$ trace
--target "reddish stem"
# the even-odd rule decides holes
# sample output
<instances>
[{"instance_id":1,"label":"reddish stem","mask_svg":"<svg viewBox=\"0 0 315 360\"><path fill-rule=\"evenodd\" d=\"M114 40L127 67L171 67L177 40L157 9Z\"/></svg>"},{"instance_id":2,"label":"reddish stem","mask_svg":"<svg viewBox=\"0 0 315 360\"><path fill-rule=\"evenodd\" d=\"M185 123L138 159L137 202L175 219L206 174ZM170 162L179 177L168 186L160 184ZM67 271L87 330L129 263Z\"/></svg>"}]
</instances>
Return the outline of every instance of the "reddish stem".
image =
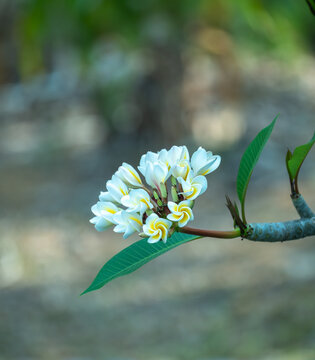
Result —
<instances>
[{"instance_id":1,"label":"reddish stem","mask_svg":"<svg viewBox=\"0 0 315 360\"><path fill-rule=\"evenodd\" d=\"M188 227L184 227L179 229L179 232L187 233L188 234L197 235L205 237L224 238L236 238L240 236L240 229L236 229L232 231L225 231L207 230L195 228Z\"/></svg>"}]
</instances>

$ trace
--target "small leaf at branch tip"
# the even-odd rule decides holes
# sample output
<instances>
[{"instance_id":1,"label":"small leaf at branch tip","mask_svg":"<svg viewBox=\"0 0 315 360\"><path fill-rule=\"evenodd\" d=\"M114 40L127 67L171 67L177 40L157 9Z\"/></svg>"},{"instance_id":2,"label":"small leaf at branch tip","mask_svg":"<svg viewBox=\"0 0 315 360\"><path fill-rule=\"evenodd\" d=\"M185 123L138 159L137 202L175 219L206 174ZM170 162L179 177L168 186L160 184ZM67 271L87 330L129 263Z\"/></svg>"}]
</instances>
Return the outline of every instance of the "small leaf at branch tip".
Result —
<instances>
[{"instance_id":1,"label":"small leaf at branch tip","mask_svg":"<svg viewBox=\"0 0 315 360\"><path fill-rule=\"evenodd\" d=\"M287 171L289 176L290 182L292 185L292 179L293 181L289 168L289 164L288 166L289 161L292 157L292 153L288 148L286 155L286 159L285 157Z\"/></svg>"},{"instance_id":2,"label":"small leaf at branch tip","mask_svg":"<svg viewBox=\"0 0 315 360\"><path fill-rule=\"evenodd\" d=\"M293 154L288 150L286 160L288 173L291 181L294 179L296 184L297 178L301 167L305 159L315 142L315 131L310 141L305 144L299 146L294 149Z\"/></svg>"},{"instance_id":3,"label":"small leaf at branch tip","mask_svg":"<svg viewBox=\"0 0 315 360\"><path fill-rule=\"evenodd\" d=\"M291 153L290 149L287 150L286 159L287 161L291 159L292 157L292 151Z\"/></svg>"},{"instance_id":4,"label":"small leaf at branch tip","mask_svg":"<svg viewBox=\"0 0 315 360\"><path fill-rule=\"evenodd\" d=\"M241 235L243 235L246 228L245 224L242 221L239 215L239 211L236 203L234 200L234 205L228 195L226 195L226 201L227 201L226 205L228 208L232 217L234 225L234 229L239 228L240 230Z\"/></svg>"},{"instance_id":5,"label":"small leaf at branch tip","mask_svg":"<svg viewBox=\"0 0 315 360\"><path fill-rule=\"evenodd\" d=\"M267 141L269 138L279 114L278 114L271 123L260 131L249 145L245 151L241 159L238 173L237 178L237 192L241 205L243 222L246 223L244 206L245 204L245 200L248 184L253 170Z\"/></svg>"}]
</instances>

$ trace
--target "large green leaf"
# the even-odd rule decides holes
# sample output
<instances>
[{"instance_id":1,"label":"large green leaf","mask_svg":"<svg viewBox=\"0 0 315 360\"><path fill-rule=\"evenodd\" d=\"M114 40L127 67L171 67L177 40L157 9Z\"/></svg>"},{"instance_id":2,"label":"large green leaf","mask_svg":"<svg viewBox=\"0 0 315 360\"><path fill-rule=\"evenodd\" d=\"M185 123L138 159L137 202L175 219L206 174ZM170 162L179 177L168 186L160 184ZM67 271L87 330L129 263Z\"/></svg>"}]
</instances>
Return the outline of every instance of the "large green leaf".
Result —
<instances>
[{"instance_id":1,"label":"large green leaf","mask_svg":"<svg viewBox=\"0 0 315 360\"><path fill-rule=\"evenodd\" d=\"M162 241L154 244L149 244L146 239L140 240L123 250L110 259L101 269L92 283L81 295L100 288L110 281L118 277L131 273L148 262L170 250L184 243L200 238L200 236L184 234L184 233L175 232L167 241L165 245Z\"/></svg>"},{"instance_id":2,"label":"large green leaf","mask_svg":"<svg viewBox=\"0 0 315 360\"><path fill-rule=\"evenodd\" d=\"M305 159L308 153L311 149L315 142L315 131L312 138L308 143L307 143L296 148L293 153L289 157L288 155L286 160L288 172L291 180L297 178L299 172L303 162Z\"/></svg>"},{"instance_id":3,"label":"large green leaf","mask_svg":"<svg viewBox=\"0 0 315 360\"><path fill-rule=\"evenodd\" d=\"M237 193L241 204L243 221L246 222L244 209L245 199L247 189L250 178L255 165L256 164L263 149L272 131L278 116L277 115L270 125L261 130L245 151L241 159L237 177Z\"/></svg>"},{"instance_id":4,"label":"large green leaf","mask_svg":"<svg viewBox=\"0 0 315 360\"><path fill-rule=\"evenodd\" d=\"M315 16L315 0L306 0L307 3L312 14Z\"/></svg>"}]
</instances>

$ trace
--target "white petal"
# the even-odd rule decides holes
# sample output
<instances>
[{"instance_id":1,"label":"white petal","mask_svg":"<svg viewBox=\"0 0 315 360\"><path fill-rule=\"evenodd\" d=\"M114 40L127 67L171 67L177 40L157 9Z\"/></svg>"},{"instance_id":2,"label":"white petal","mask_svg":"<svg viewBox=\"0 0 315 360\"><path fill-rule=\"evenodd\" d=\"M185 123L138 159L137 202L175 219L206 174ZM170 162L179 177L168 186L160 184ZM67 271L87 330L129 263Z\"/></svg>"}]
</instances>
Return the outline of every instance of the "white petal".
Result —
<instances>
[{"instance_id":1,"label":"white petal","mask_svg":"<svg viewBox=\"0 0 315 360\"><path fill-rule=\"evenodd\" d=\"M97 216L100 216L101 214L99 209L98 204L94 204L91 208L92 213Z\"/></svg>"},{"instance_id":2,"label":"white petal","mask_svg":"<svg viewBox=\"0 0 315 360\"><path fill-rule=\"evenodd\" d=\"M123 196L127 194L128 194L128 189L126 185L117 175L113 175L111 180L107 181L106 186L107 190L109 191L111 196L112 196L119 204L122 197Z\"/></svg>"},{"instance_id":3,"label":"white petal","mask_svg":"<svg viewBox=\"0 0 315 360\"><path fill-rule=\"evenodd\" d=\"M182 160L178 162L174 165L171 170L172 175L176 178L182 177L182 178L186 179L191 169L190 170L190 165L188 161L186 160Z\"/></svg>"},{"instance_id":4,"label":"white petal","mask_svg":"<svg viewBox=\"0 0 315 360\"><path fill-rule=\"evenodd\" d=\"M126 230L123 236L124 239L128 238L129 236L133 234L136 230L137 229L135 229L130 225L128 226L127 226Z\"/></svg>"},{"instance_id":5,"label":"white petal","mask_svg":"<svg viewBox=\"0 0 315 360\"><path fill-rule=\"evenodd\" d=\"M150 228L154 222L155 221L160 217L157 214L153 213L151 215L150 214L146 220L146 226L147 224Z\"/></svg>"},{"instance_id":6,"label":"white petal","mask_svg":"<svg viewBox=\"0 0 315 360\"><path fill-rule=\"evenodd\" d=\"M168 214L167 217L167 219L173 222L177 222L185 215L181 214L177 215L173 214Z\"/></svg>"},{"instance_id":7,"label":"white petal","mask_svg":"<svg viewBox=\"0 0 315 360\"><path fill-rule=\"evenodd\" d=\"M169 161L168 151L166 149L162 149L162 150L158 152L158 160L165 164L168 168L170 168Z\"/></svg>"},{"instance_id":8,"label":"white petal","mask_svg":"<svg viewBox=\"0 0 315 360\"><path fill-rule=\"evenodd\" d=\"M167 204L170 211L173 212L177 211L178 205L176 203L169 201L168 200L168 204Z\"/></svg>"},{"instance_id":9,"label":"white petal","mask_svg":"<svg viewBox=\"0 0 315 360\"><path fill-rule=\"evenodd\" d=\"M193 180L192 185L199 184L201 185L201 189L199 195L200 195L206 191L207 187L207 180L204 176L200 175L196 176Z\"/></svg>"},{"instance_id":10,"label":"white petal","mask_svg":"<svg viewBox=\"0 0 315 360\"><path fill-rule=\"evenodd\" d=\"M179 204L179 206L186 206L190 208L191 208L191 207L193 204L193 202L189 200L183 200L185 201L181 201Z\"/></svg>"},{"instance_id":11,"label":"white petal","mask_svg":"<svg viewBox=\"0 0 315 360\"><path fill-rule=\"evenodd\" d=\"M183 216L183 218L182 218L178 221L178 225L179 227L183 227L188 223L191 218L188 216Z\"/></svg>"},{"instance_id":12,"label":"white petal","mask_svg":"<svg viewBox=\"0 0 315 360\"><path fill-rule=\"evenodd\" d=\"M103 231L105 230L112 225L112 223L101 217L99 217L97 222L95 224L95 229L98 231Z\"/></svg>"},{"instance_id":13,"label":"white petal","mask_svg":"<svg viewBox=\"0 0 315 360\"><path fill-rule=\"evenodd\" d=\"M113 221L117 224L122 224L124 223L122 217L122 215L123 211L120 211L116 213L113 217Z\"/></svg>"},{"instance_id":14,"label":"white petal","mask_svg":"<svg viewBox=\"0 0 315 360\"><path fill-rule=\"evenodd\" d=\"M178 183L182 185L183 190L185 191L185 189L190 189L191 185L190 182L185 180L181 177L177 178Z\"/></svg>"},{"instance_id":15,"label":"white petal","mask_svg":"<svg viewBox=\"0 0 315 360\"><path fill-rule=\"evenodd\" d=\"M96 224L99 218L100 217L96 216L92 218L88 221L91 222L89 223Z\"/></svg>"},{"instance_id":16,"label":"white petal","mask_svg":"<svg viewBox=\"0 0 315 360\"><path fill-rule=\"evenodd\" d=\"M148 238L147 242L150 243L156 243L161 239L159 238L155 238L157 239L153 238L153 236L152 236Z\"/></svg>"},{"instance_id":17,"label":"white petal","mask_svg":"<svg viewBox=\"0 0 315 360\"><path fill-rule=\"evenodd\" d=\"M195 173L197 173L201 167L202 168L207 162L207 154L206 150L201 147L199 147L197 151L194 152L191 159L191 165Z\"/></svg>"},{"instance_id":18,"label":"white petal","mask_svg":"<svg viewBox=\"0 0 315 360\"><path fill-rule=\"evenodd\" d=\"M124 182L129 186L140 187L142 186L142 182L140 177L137 171L129 164L124 162L118 169L118 170L115 174Z\"/></svg>"},{"instance_id":19,"label":"white petal","mask_svg":"<svg viewBox=\"0 0 315 360\"><path fill-rule=\"evenodd\" d=\"M181 160L185 160L189 161L190 158L188 150L186 146L185 146L180 147L182 148L181 156Z\"/></svg>"},{"instance_id":20,"label":"white petal","mask_svg":"<svg viewBox=\"0 0 315 360\"><path fill-rule=\"evenodd\" d=\"M160 223L161 221L163 225L168 229L170 226L171 228L172 222L166 219L162 218L158 219L160 220Z\"/></svg>"},{"instance_id":21,"label":"white petal","mask_svg":"<svg viewBox=\"0 0 315 360\"><path fill-rule=\"evenodd\" d=\"M168 228L165 227L165 231L163 228L164 231L162 231L162 240L165 244L167 242L168 234Z\"/></svg>"},{"instance_id":22,"label":"white petal","mask_svg":"<svg viewBox=\"0 0 315 360\"><path fill-rule=\"evenodd\" d=\"M208 164L199 170L199 173L202 175L206 175L216 170L219 166L221 161L221 157L219 155L215 155L210 159Z\"/></svg>"},{"instance_id":23,"label":"white petal","mask_svg":"<svg viewBox=\"0 0 315 360\"><path fill-rule=\"evenodd\" d=\"M168 152L168 161L170 166L172 167L178 162L181 160L182 148L174 145Z\"/></svg>"},{"instance_id":24,"label":"white petal","mask_svg":"<svg viewBox=\"0 0 315 360\"><path fill-rule=\"evenodd\" d=\"M151 187L159 189L160 187L160 183L163 182L168 172L168 169L166 165L161 162L156 162L152 163L148 163L146 169L145 177L146 181Z\"/></svg>"},{"instance_id":25,"label":"white petal","mask_svg":"<svg viewBox=\"0 0 315 360\"><path fill-rule=\"evenodd\" d=\"M138 213L129 213L128 216L128 225L132 226L136 231L140 232L141 230L142 224L143 226L142 220Z\"/></svg>"},{"instance_id":26,"label":"white petal","mask_svg":"<svg viewBox=\"0 0 315 360\"><path fill-rule=\"evenodd\" d=\"M124 195L121 199L121 204L127 207L127 208L132 207L132 200L131 202L130 194L126 195Z\"/></svg>"},{"instance_id":27,"label":"white petal","mask_svg":"<svg viewBox=\"0 0 315 360\"><path fill-rule=\"evenodd\" d=\"M126 227L124 225L120 224L119 224L115 226L113 230L113 231L118 233L122 233L124 232Z\"/></svg>"},{"instance_id":28,"label":"white petal","mask_svg":"<svg viewBox=\"0 0 315 360\"><path fill-rule=\"evenodd\" d=\"M182 178L178 178L177 181L181 184L183 189L183 193L185 196L186 197L190 196L194 191L194 189L191 183L192 182L186 181Z\"/></svg>"},{"instance_id":29,"label":"white petal","mask_svg":"<svg viewBox=\"0 0 315 360\"><path fill-rule=\"evenodd\" d=\"M150 236L151 234L151 227L149 225L145 224L144 226L143 224L143 231L146 235Z\"/></svg>"},{"instance_id":30,"label":"white petal","mask_svg":"<svg viewBox=\"0 0 315 360\"><path fill-rule=\"evenodd\" d=\"M140 164L138 167L139 171L145 176L147 165L148 163L152 163L158 160L158 154L150 151L140 157L142 158L140 160Z\"/></svg>"},{"instance_id":31,"label":"white petal","mask_svg":"<svg viewBox=\"0 0 315 360\"><path fill-rule=\"evenodd\" d=\"M101 192L99 196L99 200L101 201L105 201L114 202L115 200L112 196L108 191L104 192Z\"/></svg>"}]
</instances>

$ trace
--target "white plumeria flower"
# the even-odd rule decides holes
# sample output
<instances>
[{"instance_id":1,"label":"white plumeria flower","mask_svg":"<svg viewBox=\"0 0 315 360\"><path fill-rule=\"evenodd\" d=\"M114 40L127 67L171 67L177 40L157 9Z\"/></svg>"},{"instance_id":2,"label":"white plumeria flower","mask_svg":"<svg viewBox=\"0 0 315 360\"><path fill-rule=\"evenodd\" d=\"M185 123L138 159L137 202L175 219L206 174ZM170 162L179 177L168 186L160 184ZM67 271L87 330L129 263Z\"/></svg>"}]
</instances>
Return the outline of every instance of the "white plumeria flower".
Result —
<instances>
[{"instance_id":1,"label":"white plumeria flower","mask_svg":"<svg viewBox=\"0 0 315 360\"><path fill-rule=\"evenodd\" d=\"M167 152L164 148L159 154L161 153L165 150L166 152L167 154L166 158L167 164L169 167L169 169L173 167L179 162L183 160L185 160L189 161L189 153L186 146L172 146L172 148L168 151ZM159 155L159 159L161 156L162 155ZM165 158L165 154L163 154L164 156Z\"/></svg>"},{"instance_id":2,"label":"white plumeria flower","mask_svg":"<svg viewBox=\"0 0 315 360\"><path fill-rule=\"evenodd\" d=\"M182 193L186 200L193 200L206 191L207 187L207 181L205 177L206 176L199 175L195 177L194 176L192 170L188 175L186 181L182 178L178 178L177 181L181 184L183 191Z\"/></svg>"},{"instance_id":3,"label":"white plumeria flower","mask_svg":"<svg viewBox=\"0 0 315 360\"><path fill-rule=\"evenodd\" d=\"M162 163L165 164L169 171L171 169L171 165L169 161L168 151L165 149L160 150L157 154L158 156L157 160Z\"/></svg>"},{"instance_id":4,"label":"white plumeria flower","mask_svg":"<svg viewBox=\"0 0 315 360\"><path fill-rule=\"evenodd\" d=\"M122 204L128 208L126 212L139 212L141 216L148 209L152 209L153 205L150 200L151 200L149 195L145 190L141 189L132 189L129 194L122 197L121 202Z\"/></svg>"},{"instance_id":5,"label":"white plumeria flower","mask_svg":"<svg viewBox=\"0 0 315 360\"><path fill-rule=\"evenodd\" d=\"M191 161L191 165L193 170L196 175L206 175L212 172L217 169L220 164L222 158L218 155L213 155L211 151L206 151L203 147L199 147L197 151L192 155Z\"/></svg>"},{"instance_id":6,"label":"white plumeria flower","mask_svg":"<svg viewBox=\"0 0 315 360\"><path fill-rule=\"evenodd\" d=\"M145 176L146 168L146 164L150 162L152 163L158 161L162 162L167 166L169 170L178 162L182 160L186 160L189 161L189 154L188 150L186 146L173 146L170 150L163 149L156 153L150 151L145 154L141 156L140 164L138 168L141 173Z\"/></svg>"},{"instance_id":7,"label":"white plumeria flower","mask_svg":"<svg viewBox=\"0 0 315 360\"><path fill-rule=\"evenodd\" d=\"M121 203L121 198L126 195L128 195L128 188L124 182L116 175L113 175L111 180L107 181L106 186L107 189L109 193L109 195L106 193L101 197L104 198L105 194L107 195L105 196L111 196L114 200L115 202L120 203Z\"/></svg>"},{"instance_id":8,"label":"white plumeria flower","mask_svg":"<svg viewBox=\"0 0 315 360\"><path fill-rule=\"evenodd\" d=\"M168 207L171 212L168 216L167 214L167 219L168 219L174 222L177 222L179 227L184 227L189 221L194 219L193 213L191 208L192 202L188 200L184 200L186 201L183 201L178 204L175 203L170 201L168 203Z\"/></svg>"},{"instance_id":9,"label":"white plumeria flower","mask_svg":"<svg viewBox=\"0 0 315 360\"><path fill-rule=\"evenodd\" d=\"M185 160L181 160L175 164L172 169L172 175L176 178L182 177L185 181L190 171L191 170L189 161Z\"/></svg>"},{"instance_id":10,"label":"white plumeria flower","mask_svg":"<svg viewBox=\"0 0 315 360\"><path fill-rule=\"evenodd\" d=\"M138 168L139 172L132 166L124 162L106 184L106 191L100 193L99 202L91 208L95 216L90 221L99 232L115 224L114 231L124 233L123 237L126 238L135 232L140 232L142 227L144 232L140 236L144 235L149 237L148 242L153 243L160 241L166 242L169 234L180 227L184 227L189 221L194 219L192 208L193 201L207 189L207 181L205 176L215 170L219 165L221 160L220 156L212 154L201 147L190 157L186 146L172 146L169 150L163 149L158 152L149 151L141 157ZM167 180L172 174L172 185L171 192L173 201L168 201ZM141 179L139 173L144 176L147 184L155 190L151 193ZM143 226L144 212L151 213ZM127 208L124 210L120 208L120 203ZM183 200L178 204L179 198Z\"/></svg>"},{"instance_id":11,"label":"white plumeria flower","mask_svg":"<svg viewBox=\"0 0 315 360\"><path fill-rule=\"evenodd\" d=\"M114 232L120 233L124 233L123 238L125 239L135 232L140 232L142 225L143 225L142 220L139 214L135 212L128 212L124 210L122 210L114 215L113 219L117 225L114 228Z\"/></svg>"},{"instance_id":12,"label":"white plumeria flower","mask_svg":"<svg viewBox=\"0 0 315 360\"><path fill-rule=\"evenodd\" d=\"M114 174L116 175L125 183L129 186L132 187L138 188L143 186L142 183L141 179L138 173L132 166L127 163L124 162L118 169L116 173Z\"/></svg>"},{"instance_id":13,"label":"white plumeria flower","mask_svg":"<svg viewBox=\"0 0 315 360\"><path fill-rule=\"evenodd\" d=\"M185 160L189 161L189 154L188 150L186 146L176 146L174 145L168 152L169 160L171 164L172 165L173 165L178 161Z\"/></svg>"},{"instance_id":14,"label":"white plumeria flower","mask_svg":"<svg viewBox=\"0 0 315 360\"><path fill-rule=\"evenodd\" d=\"M148 184L152 187L158 189L160 192L160 184L163 183L164 185L170 175L170 173L166 164L160 161L156 161L154 162L147 162L146 166L145 175L145 179L147 183Z\"/></svg>"},{"instance_id":15,"label":"white plumeria flower","mask_svg":"<svg viewBox=\"0 0 315 360\"><path fill-rule=\"evenodd\" d=\"M148 163L152 163L156 161L158 161L158 154L150 151L145 154L141 156L140 163L140 164L138 167L139 171L141 172L143 176L145 176L147 165Z\"/></svg>"},{"instance_id":16,"label":"white plumeria flower","mask_svg":"<svg viewBox=\"0 0 315 360\"><path fill-rule=\"evenodd\" d=\"M161 240L165 243L166 243L168 235L169 228L171 227L172 223L172 222L166 219L162 218L160 218L157 214L153 213L147 219L145 225L143 225L143 231L145 235L149 236L148 241L148 243L155 243Z\"/></svg>"},{"instance_id":17,"label":"white plumeria flower","mask_svg":"<svg viewBox=\"0 0 315 360\"><path fill-rule=\"evenodd\" d=\"M117 206L112 203L99 201L94 205L91 208L91 210L96 216L89 220L93 224L94 224L97 231L103 231L115 223L115 222L113 218L115 214L121 210Z\"/></svg>"}]
</instances>

